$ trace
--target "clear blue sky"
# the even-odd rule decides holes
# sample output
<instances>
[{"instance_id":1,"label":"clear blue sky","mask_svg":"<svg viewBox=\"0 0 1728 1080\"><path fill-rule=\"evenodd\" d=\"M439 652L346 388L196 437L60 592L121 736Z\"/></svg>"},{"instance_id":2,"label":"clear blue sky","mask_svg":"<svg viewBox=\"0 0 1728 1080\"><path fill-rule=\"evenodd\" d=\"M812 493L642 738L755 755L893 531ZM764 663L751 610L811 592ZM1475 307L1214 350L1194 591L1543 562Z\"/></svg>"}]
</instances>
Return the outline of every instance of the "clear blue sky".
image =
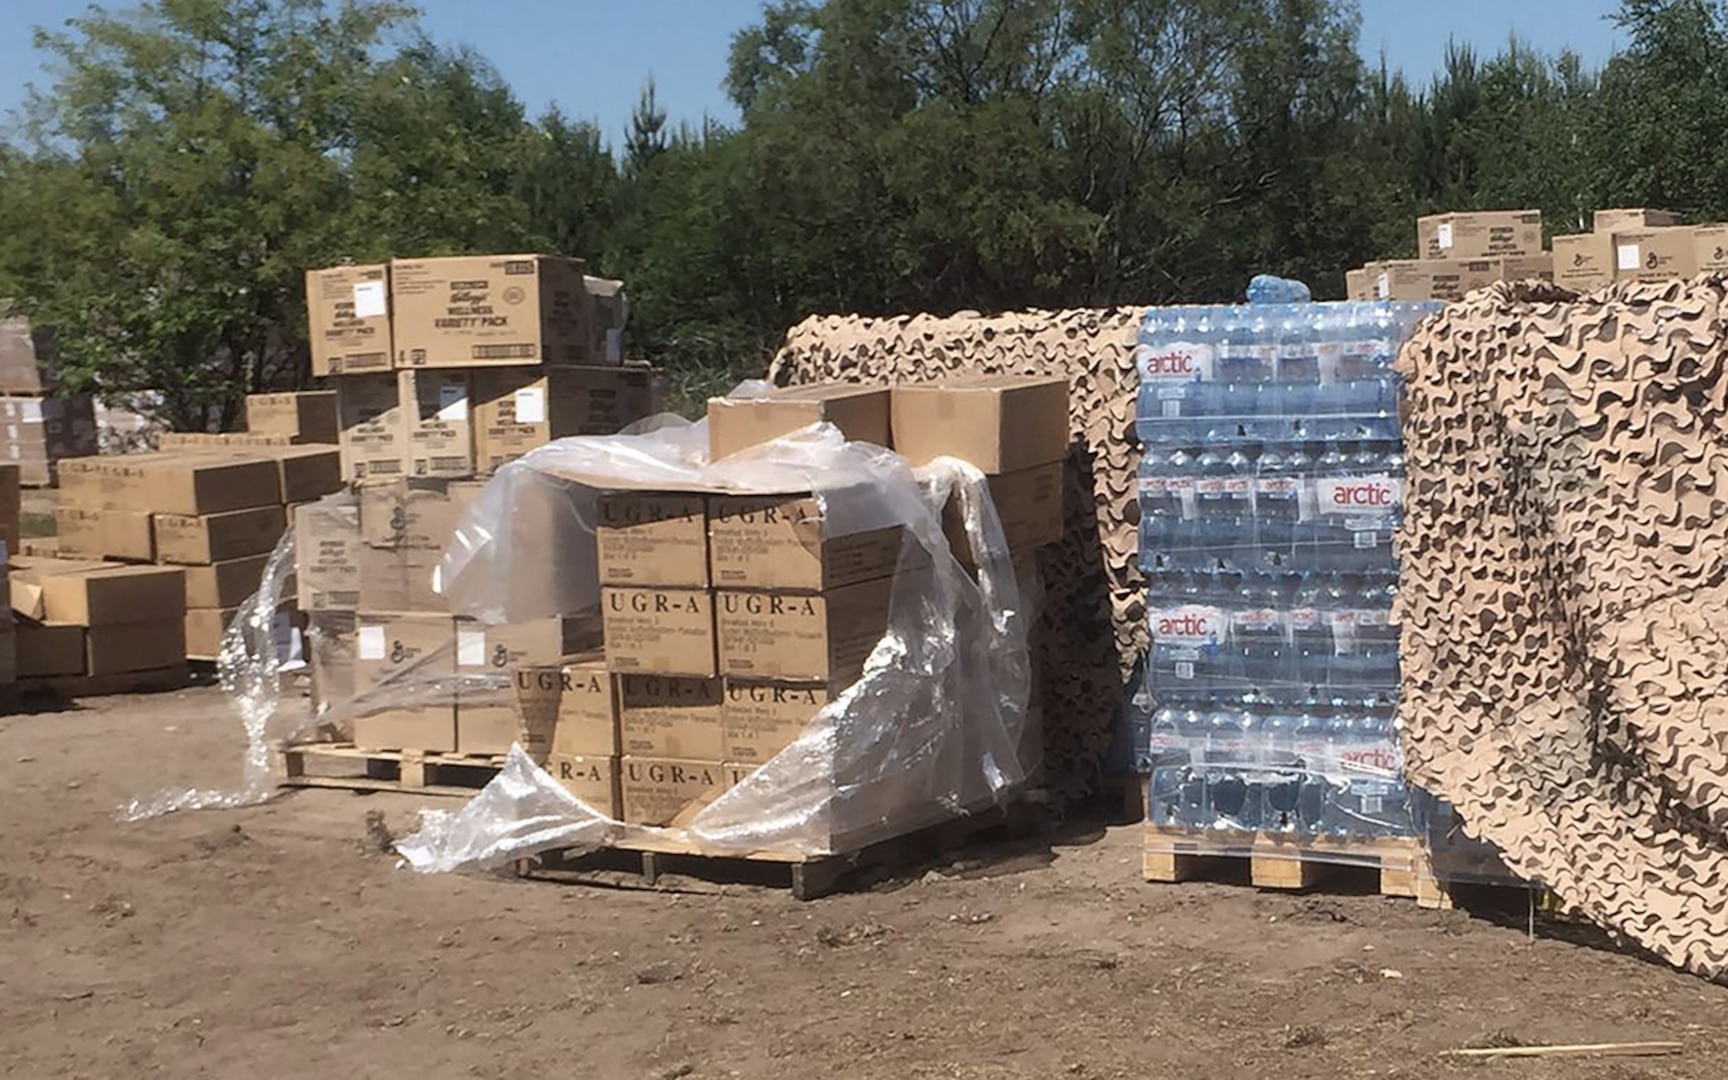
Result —
<instances>
[{"instance_id":1,"label":"clear blue sky","mask_svg":"<svg viewBox=\"0 0 1728 1080\"><path fill-rule=\"evenodd\" d=\"M731 35L757 17L762 0L420 0L426 28L441 42L471 44L489 59L534 112L554 102L573 117L596 120L616 145L646 79L654 77L662 103L674 119L698 121L706 114L729 121L737 119L721 87ZM1491 54L1514 33L1546 52L1571 46L1591 64L1604 60L1618 42L1617 30L1603 17L1618 5L1607 0L1362 0L1362 51L1372 64L1383 52L1391 66L1405 70L1419 85L1440 64L1448 38L1457 38ZM55 26L90 6L85 0L0 0L0 115L20 103L27 83L49 82L31 45L30 26ZM134 5L126 0L106 4L120 10Z\"/></svg>"}]
</instances>

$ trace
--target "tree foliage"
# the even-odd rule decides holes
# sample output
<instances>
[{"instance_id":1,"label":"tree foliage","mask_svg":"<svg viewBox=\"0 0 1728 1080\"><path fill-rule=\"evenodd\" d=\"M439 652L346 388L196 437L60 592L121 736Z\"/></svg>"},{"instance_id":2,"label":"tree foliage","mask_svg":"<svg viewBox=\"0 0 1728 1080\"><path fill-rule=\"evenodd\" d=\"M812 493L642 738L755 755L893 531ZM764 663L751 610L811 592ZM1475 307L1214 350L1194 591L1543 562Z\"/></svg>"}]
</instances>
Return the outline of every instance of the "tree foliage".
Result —
<instances>
[{"instance_id":1,"label":"tree foliage","mask_svg":"<svg viewBox=\"0 0 1728 1080\"><path fill-rule=\"evenodd\" d=\"M651 81L617 141L555 109L532 119L501 76L471 50L427 39L410 10L389 0L155 0L126 15L96 9L37 39L58 77L23 110L19 137L0 147L0 296L56 329L62 365L74 382L116 391L162 388L177 423L232 420L240 392L304 380L302 269L346 260L514 247L569 253L630 284L630 347L697 389L759 368L787 325L814 311L904 312L1231 299L1255 271L1288 272L1335 296L1348 265L1414 252L1413 217L1442 209L1537 206L1555 233L1587 229L1591 210L1606 205L1665 205L1706 221L1728 216L1728 12L1716 0L1624 0L1617 17L1628 46L1594 71L1572 54L1543 55L1513 40L1489 57L1455 44L1438 74L1418 82L1359 55L1355 4L1337 0L773 0L731 44L726 88L743 116L739 125L672 126Z\"/></svg>"}]
</instances>

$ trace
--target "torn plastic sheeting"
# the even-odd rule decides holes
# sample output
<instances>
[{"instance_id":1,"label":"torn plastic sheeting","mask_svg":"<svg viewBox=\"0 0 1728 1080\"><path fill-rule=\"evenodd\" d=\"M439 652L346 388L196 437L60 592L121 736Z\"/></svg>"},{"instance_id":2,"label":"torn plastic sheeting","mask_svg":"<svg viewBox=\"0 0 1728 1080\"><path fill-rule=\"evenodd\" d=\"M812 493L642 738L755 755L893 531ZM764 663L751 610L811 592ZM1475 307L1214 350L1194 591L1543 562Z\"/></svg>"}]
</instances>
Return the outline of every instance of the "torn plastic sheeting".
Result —
<instances>
[{"instance_id":1,"label":"torn plastic sheeting","mask_svg":"<svg viewBox=\"0 0 1728 1080\"><path fill-rule=\"evenodd\" d=\"M130 801L119 810L122 820L135 821L184 810L231 808L252 805L268 800L277 792L272 762L272 747L301 735L313 721L296 710L281 710L282 643L279 636L279 611L295 562L294 534L291 526L278 542L264 570L259 589L242 604L224 633L217 664L221 685L244 728L247 744L238 786L233 790L170 788Z\"/></svg>"},{"instance_id":2,"label":"torn plastic sheeting","mask_svg":"<svg viewBox=\"0 0 1728 1080\"><path fill-rule=\"evenodd\" d=\"M846 442L830 425L819 425L718 463L707 462L701 424L644 434L560 440L504 468L470 508L444 561L446 590L456 609L492 622L554 616L589 609L599 601L592 559L595 500L603 489L680 490L751 494L813 492L824 512L828 536L901 524L908 535L899 574L891 596L889 626L857 681L819 712L790 746L672 828L616 822L569 795L546 772L517 761L462 811L431 816L398 848L415 868L434 872L497 863L550 847L621 841L672 841L691 851L721 854L766 850L807 856L843 852L952 816L999 803L1024 782L1029 764L1022 759L1030 678L1026 620L1014 571L982 474L961 462L941 461L916 478L903 459L881 448ZM958 497L979 570L975 581L955 561L940 525L941 506ZM369 694L365 708L442 694L444 679L394 676ZM558 558L524 524L559 523Z\"/></svg>"}]
</instances>

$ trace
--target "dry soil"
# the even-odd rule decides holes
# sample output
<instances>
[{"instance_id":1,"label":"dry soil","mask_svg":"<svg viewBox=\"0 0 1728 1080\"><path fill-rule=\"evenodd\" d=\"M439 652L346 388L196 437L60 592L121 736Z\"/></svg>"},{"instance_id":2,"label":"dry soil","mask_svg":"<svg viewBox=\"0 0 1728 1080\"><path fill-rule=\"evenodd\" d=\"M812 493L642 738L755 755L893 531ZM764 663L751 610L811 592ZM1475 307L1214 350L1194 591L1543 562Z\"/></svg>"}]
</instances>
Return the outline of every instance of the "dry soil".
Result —
<instances>
[{"instance_id":1,"label":"dry soil","mask_svg":"<svg viewBox=\"0 0 1728 1080\"><path fill-rule=\"evenodd\" d=\"M1019 1077L1721 1077L1728 1068L1728 992L1560 926L1529 937L1523 925L1366 895L1284 895L1220 885L1156 886L1140 881L1136 830L1069 823L1033 839L976 848L864 889L805 904L775 890L635 891L521 881L498 875L416 876L368 837L367 814L375 810L400 835L421 804L412 797L304 790L248 810L190 813L129 825L113 817L121 801L164 785L232 785L242 740L214 688L172 694L87 701L81 708L0 718L5 827L0 842L0 1072L9 1077L611 1078L702 1077L1014 1078ZM1682 1056L1618 1061L1455 1063L1440 1052L1497 1037L1529 1043L1681 1040Z\"/></svg>"}]
</instances>

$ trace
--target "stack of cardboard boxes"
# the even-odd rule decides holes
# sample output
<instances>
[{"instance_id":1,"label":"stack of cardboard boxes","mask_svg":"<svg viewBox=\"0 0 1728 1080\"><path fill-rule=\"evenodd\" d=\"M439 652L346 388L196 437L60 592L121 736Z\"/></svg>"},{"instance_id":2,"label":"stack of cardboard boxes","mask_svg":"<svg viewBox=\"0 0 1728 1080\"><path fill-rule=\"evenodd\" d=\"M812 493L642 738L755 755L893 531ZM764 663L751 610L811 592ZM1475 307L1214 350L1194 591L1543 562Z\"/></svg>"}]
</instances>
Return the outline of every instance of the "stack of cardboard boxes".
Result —
<instances>
[{"instance_id":1,"label":"stack of cardboard boxes","mask_svg":"<svg viewBox=\"0 0 1728 1080\"><path fill-rule=\"evenodd\" d=\"M1554 237L1555 281L1574 289L1589 290L1617 281L1655 281L1691 277L1701 273L1728 271L1728 224L1681 225L1679 213L1653 209L1612 209L1595 212L1592 233Z\"/></svg>"},{"instance_id":2,"label":"stack of cardboard boxes","mask_svg":"<svg viewBox=\"0 0 1728 1080\"><path fill-rule=\"evenodd\" d=\"M297 604L308 614L316 705L338 709L359 698L348 731L360 749L490 756L525 740L543 757L553 746L550 726L524 731L513 673L534 671L546 686L529 711L552 718L580 708L562 705L562 686L580 687L581 655L599 646L598 626L569 618L488 627L454 616L437 589L438 566L464 511L493 470L550 441L570 435L610 434L656 411L656 386L651 369L623 365L621 333L626 307L620 283L585 277L577 261L529 254L404 260L307 273L314 374L334 379L342 476L354 493L302 508L297 515ZM570 727L559 746L592 757L595 747ZM609 704L603 755L612 753Z\"/></svg>"},{"instance_id":3,"label":"stack of cardboard boxes","mask_svg":"<svg viewBox=\"0 0 1728 1080\"><path fill-rule=\"evenodd\" d=\"M184 578L178 569L26 556L14 557L9 578L11 614L15 617L16 678L55 684L56 680L78 681L111 677L155 677L170 685L183 681L186 674Z\"/></svg>"},{"instance_id":4,"label":"stack of cardboard boxes","mask_svg":"<svg viewBox=\"0 0 1728 1080\"><path fill-rule=\"evenodd\" d=\"M0 320L0 460L20 466L22 482L28 486L45 486L55 483L57 463L64 458L95 454L98 448L94 401L90 394L55 395L53 382L44 372L31 324L25 317Z\"/></svg>"},{"instance_id":5,"label":"stack of cardboard boxes","mask_svg":"<svg viewBox=\"0 0 1728 1080\"><path fill-rule=\"evenodd\" d=\"M617 712L616 758L553 753L548 761L555 777L617 778L616 815L628 823L683 825L712 800L791 744L819 711L855 680L888 627L896 589L921 590L929 555L897 525L839 534L811 491L745 495L694 492L611 491L602 497L596 532L608 668ZM846 386L805 387L754 400L718 399L710 404L710 457L722 459L817 421L833 422L852 440L896 447L920 465L942 455L966 458L989 474L1012 551L1029 552L1059 538L1062 526L1062 463L1068 448L1066 384L1060 380L991 377L893 389ZM957 509L945 523L956 553L971 561ZM830 491L825 499L872 498L871 492Z\"/></svg>"},{"instance_id":6,"label":"stack of cardboard boxes","mask_svg":"<svg viewBox=\"0 0 1728 1080\"><path fill-rule=\"evenodd\" d=\"M1413 301L1434 299L1454 301L1471 291L1501 280L1554 279L1554 257L1543 248L1542 215L1539 209L1438 214L1417 219L1418 259L1374 262L1346 274L1349 299Z\"/></svg>"},{"instance_id":7,"label":"stack of cardboard boxes","mask_svg":"<svg viewBox=\"0 0 1728 1080\"><path fill-rule=\"evenodd\" d=\"M307 276L314 375L335 377L345 479L356 484L410 478L463 478L486 473L552 439L581 434L610 434L654 411L654 376L648 368L622 366L619 339L624 304L615 283L585 278L580 261L545 256L505 255L423 259L310 271Z\"/></svg>"},{"instance_id":8,"label":"stack of cardboard boxes","mask_svg":"<svg viewBox=\"0 0 1728 1080\"><path fill-rule=\"evenodd\" d=\"M435 588L439 563L463 512L482 486L480 482L427 479L372 485L297 509L297 603L309 620L315 709L344 708L358 697L372 697L349 722L351 740L362 749L487 756L504 753L521 737L511 672L520 667L546 667L599 645L598 633L577 619L547 619L505 626L487 626L453 615Z\"/></svg>"},{"instance_id":9,"label":"stack of cardboard boxes","mask_svg":"<svg viewBox=\"0 0 1728 1080\"><path fill-rule=\"evenodd\" d=\"M292 509L340 488L338 453L331 446L238 446L231 443L144 454L78 458L62 462L62 501L56 512L59 554L70 557L97 558L175 567L182 580L184 659L215 659L223 632L240 603L257 590L268 558L283 534Z\"/></svg>"},{"instance_id":10,"label":"stack of cardboard boxes","mask_svg":"<svg viewBox=\"0 0 1728 1080\"><path fill-rule=\"evenodd\" d=\"M359 747L492 755L518 742L574 793L609 816L647 825L680 825L794 741L820 709L855 680L887 628L896 587L918 589L929 555L897 525L839 534L810 490L744 495L702 490L610 490L600 494L593 541L602 601L599 626L569 618L493 628L451 617L421 579L429 579L456 519L478 488L464 481L410 480L370 486L299 509L299 604L310 616L316 700L334 709L353 699L352 739ZM812 386L753 401L717 400L710 405L711 456L727 457L819 420L834 422L853 440L888 446L899 438L919 463L947 454L971 459L988 473L1012 551L1025 554L1060 537L1068 420L1064 381L999 377L899 388ZM964 562L971 558L956 512L945 523ZM385 596L378 590L399 588L399 567L409 567L407 591ZM873 497L839 491L824 498Z\"/></svg>"}]
</instances>

